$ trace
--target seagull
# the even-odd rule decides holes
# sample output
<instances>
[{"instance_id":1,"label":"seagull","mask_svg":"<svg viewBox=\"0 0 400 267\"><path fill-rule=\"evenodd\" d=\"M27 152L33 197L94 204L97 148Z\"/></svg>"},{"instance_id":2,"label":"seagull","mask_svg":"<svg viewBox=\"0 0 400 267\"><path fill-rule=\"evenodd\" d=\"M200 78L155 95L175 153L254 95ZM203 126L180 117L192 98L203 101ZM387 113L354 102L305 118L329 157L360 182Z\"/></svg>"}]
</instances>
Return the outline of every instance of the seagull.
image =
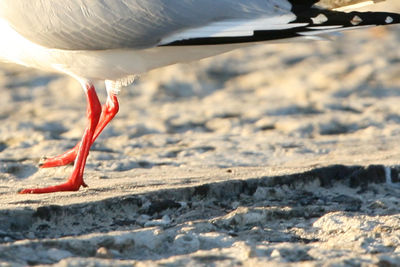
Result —
<instances>
[{"instance_id":1,"label":"seagull","mask_svg":"<svg viewBox=\"0 0 400 267\"><path fill-rule=\"evenodd\" d=\"M43 70L69 75L79 81L85 93L87 101L87 126L79 143L71 149L60 155L42 160L39 165L42 168L56 167L74 163L72 174L65 183L41 188L31 188L22 190L18 193L47 193L65 191L77 191L81 186L86 187L83 177L86 162L91 146L106 126L118 112L119 107L117 95L121 87L132 82L134 76L153 69L177 63L192 61L227 52L234 49L260 43L295 40L300 38L313 39L323 39L331 33L348 29L400 23L400 14L385 12L363 12L353 11L364 5L373 4L382 0L348 0L344 1L332 0L65 0L61 1L49 0L0 0L0 60L19 64ZM104 81L107 93L106 103L101 107L93 82Z\"/></svg>"}]
</instances>

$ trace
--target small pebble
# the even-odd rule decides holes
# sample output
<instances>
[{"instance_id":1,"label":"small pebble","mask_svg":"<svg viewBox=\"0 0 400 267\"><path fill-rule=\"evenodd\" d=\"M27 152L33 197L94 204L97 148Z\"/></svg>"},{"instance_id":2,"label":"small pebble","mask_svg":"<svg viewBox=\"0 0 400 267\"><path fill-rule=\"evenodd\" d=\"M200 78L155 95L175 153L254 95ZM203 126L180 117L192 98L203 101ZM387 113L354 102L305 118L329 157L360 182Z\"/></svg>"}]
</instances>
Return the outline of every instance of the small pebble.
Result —
<instances>
[{"instance_id":1,"label":"small pebble","mask_svg":"<svg viewBox=\"0 0 400 267\"><path fill-rule=\"evenodd\" d=\"M161 219L149 221L144 224L145 227L153 227L155 226L164 227L168 226L171 222L171 220L168 215L164 215Z\"/></svg>"},{"instance_id":2,"label":"small pebble","mask_svg":"<svg viewBox=\"0 0 400 267\"><path fill-rule=\"evenodd\" d=\"M102 258L109 259L113 257L111 252L106 248L105 247L101 247L97 249L96 253L96 257Z\"/></svg>"}]
</instances>

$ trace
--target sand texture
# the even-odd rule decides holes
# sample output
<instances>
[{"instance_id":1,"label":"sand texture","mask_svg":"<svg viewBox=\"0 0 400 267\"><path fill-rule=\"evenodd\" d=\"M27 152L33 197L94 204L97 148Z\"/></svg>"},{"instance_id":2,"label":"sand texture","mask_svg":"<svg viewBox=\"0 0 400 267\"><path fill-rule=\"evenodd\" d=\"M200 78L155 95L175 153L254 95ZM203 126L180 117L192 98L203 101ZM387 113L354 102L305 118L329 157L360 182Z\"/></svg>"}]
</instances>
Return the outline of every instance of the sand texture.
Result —
<instances>
[{"instance_id":1,"label":"sand texture","mask_svg":"<svg viewBox=\"0 0 400 267\"><path fill-rule=\"evenodd\" d=\"M89 156L85 176L88 187L75 192L40 195L18 195L17 191L22 188L57 184L66 179L72 170L71 166L40 170L36 165L42 156L54 156L74 146L79 140L86 123L84 94L77 82L68 77L7 65L0 65L0 266L16 266L52 264L58 266L252 266L400 266L400 48L400 27L394 26L348 32L332 41L273 44L251 47L197 62L176 65L156 70L138 77L134 84L120 91L120 112L94 145ZM105 92L103 84L97 84L100 97L104 102Z\"/></svg>"}]
</instances>

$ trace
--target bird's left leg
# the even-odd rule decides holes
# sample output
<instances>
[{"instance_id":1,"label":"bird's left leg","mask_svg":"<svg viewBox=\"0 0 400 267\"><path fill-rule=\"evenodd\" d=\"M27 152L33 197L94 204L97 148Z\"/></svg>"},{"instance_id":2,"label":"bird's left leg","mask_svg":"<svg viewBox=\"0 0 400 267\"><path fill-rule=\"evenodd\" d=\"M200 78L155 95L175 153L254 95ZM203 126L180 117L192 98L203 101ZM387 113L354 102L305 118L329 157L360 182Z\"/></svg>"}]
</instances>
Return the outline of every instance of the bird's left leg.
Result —
<instances>
[{"instance_id":1,"label":"bird's left leg","mask_svg":"<svg viewBox=\"0 0 400 267\"><path fill-rule=\"evenodd\" d=\"M101 116L98 123L94 134L92 140L92 145L94 142L106 126L114 117L118 113L119 109L119 105L117 97L116 92L119 88L117 88L111 81L106 81L107 97L106 103L103 105L102 110ZM79 150L80 141L76 146L62 154L58 156L50 158L44 159L40 164L39 162L39 167L44 168L56 167L61 166L67 165L73 163Z\"/></svg>"},{"instance_id":2,"label":"bird's left leg","mask_svg":"<svg viewBox=\"0 0 400 267\"><path fill-rule=\"evenodd\" d=\"M77 156L74 167L73 172L67 182L55 186L43 187L45 188L24 189L18 193L25 194L32 193L36 194L43 193L47 193L63 191L76 191L82 186L86 186L83 180L83 174L87 158L92 142L96 127L98 124L101 112L101 106L94 87L90 82L85 85L85 90L87 97L87 101L88 105L87 112L88 124L86 128L79 146Z\"/></svg>"}]
</instances>

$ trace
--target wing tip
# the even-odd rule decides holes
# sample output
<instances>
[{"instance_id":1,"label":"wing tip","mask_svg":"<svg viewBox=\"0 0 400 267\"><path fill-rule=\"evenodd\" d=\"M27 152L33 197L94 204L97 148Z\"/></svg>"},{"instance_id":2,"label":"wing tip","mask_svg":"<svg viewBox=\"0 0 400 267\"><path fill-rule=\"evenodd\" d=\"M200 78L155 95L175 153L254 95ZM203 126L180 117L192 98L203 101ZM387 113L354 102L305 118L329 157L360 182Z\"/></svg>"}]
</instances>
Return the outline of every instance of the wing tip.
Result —
<instances>
[{"instance_id":1,"label":"wing tip","mask_svg":"<svg viewBox=\"0 0 400 267\"><path fill-rule=\"evenodd\" d=\"M354 10L370 5L376 4L381 2L385 2L387 0L320 0L313 4L313 7L324 9L339 11Z\"/></svg>"},{"instance_id":2,"label":"wing tip","mask_svg":"<svg viewBox=\"0 0 400 267\"><path fill-rule=\"evenodd\" d=\"M253 29L252 34L240 36L215 36L175 39L159 44L161 46L183 46L206 45L213 45L271 41L307 36L316 36L322 34L329 34L344 30L383 25L400 24L400 14L387 12L362 12L358 11L346 12L339 11L332 9L324 9L314 6L320 3L330 3L332 8L334 3L340 3L340 7L346 7L353 6L360 3L373 3L382 2L386 0L289 0L292 4L291 12L294 16L293 20L287 22L291 27L276 29L269 29L267 24L265 29Z\"/></svg>"}]
</instances>

